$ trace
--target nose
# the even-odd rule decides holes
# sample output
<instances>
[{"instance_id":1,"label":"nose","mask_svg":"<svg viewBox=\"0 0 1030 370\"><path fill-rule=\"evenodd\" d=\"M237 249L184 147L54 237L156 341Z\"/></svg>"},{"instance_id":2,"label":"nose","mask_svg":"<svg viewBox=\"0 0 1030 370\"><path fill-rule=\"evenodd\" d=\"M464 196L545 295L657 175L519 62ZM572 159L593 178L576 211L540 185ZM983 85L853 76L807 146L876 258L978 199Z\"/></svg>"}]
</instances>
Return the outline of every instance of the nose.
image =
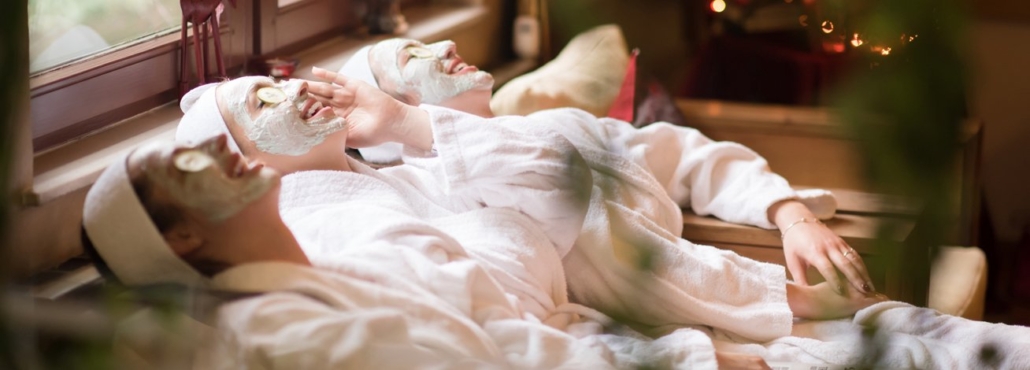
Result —
<instances>
[{"instance_id":1,"label":"nose","mask_svg":"<svg viewBox=\"0 0 1030 370\"><path fill-rule=\"evenodd\" d=\"M285 92L287 96L290 101L297 101L301 99L306 99L308 88L308 84L306 81L297 79L286 81L283 85L279 85L281 89Z\"/></svg>"},{"instance_id":2,"label":"nose","mask_svg":"<svg viewBox=\"0 0 1030 370\"><path fill-rule=\"evenodd\" d=\"M456 44L452 41L443 41L436 44L437 48L437 54L438 58L443 60L450 59L454 58L457 54L456 49Z\"/></svg>"},{"instance_id":3,"label":"nose","mask_svg":"<svg viewBox=\"0 0 1030 370\"><path fill-rule=\"evenodd\" d=\"M192 147L195 149L199 149L208 153L219 153L224 151L227 147L227 135L223 133L204 140L199 144Z\"/></svg>"}]
</instances>

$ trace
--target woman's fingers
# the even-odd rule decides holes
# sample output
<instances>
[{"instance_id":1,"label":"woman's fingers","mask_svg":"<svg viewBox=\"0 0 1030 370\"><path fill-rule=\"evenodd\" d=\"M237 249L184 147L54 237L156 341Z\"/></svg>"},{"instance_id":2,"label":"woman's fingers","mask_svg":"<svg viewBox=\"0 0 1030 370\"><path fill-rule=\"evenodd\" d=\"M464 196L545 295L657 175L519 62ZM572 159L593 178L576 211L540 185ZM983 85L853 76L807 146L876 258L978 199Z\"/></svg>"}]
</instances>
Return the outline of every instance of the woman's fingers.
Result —
<instances>
[{"instance_id":1,"label":"woman's fingers","mask_svg":"<svg viewBox=\"0 0 1030 370\"><path fill-rule=\"evenodd\" d=\"M855 266L855 261L860 259L854 250L847 248L843 253L837 249L832 249L828 252L831 259L836 267L848 280L855 289L860 292L869 293L869 288L866 280Z\"/></svg>"},{"instance_id":2,"label":"woman's fingers","mask_svg":"<svg viewBox=\"0 0 1030 370\"><path fill-rule=\"evenodd\" d=\"M809 284L807 278L807 265L798 259L796 258L790 258L788 257L786 261L787 267L795 283L802 286L808 286Z\"/></svg>"},{"instance_id":3,"label":"woman's fingers","mask_svg":"<svg viewBox=\"0 0 1030 370\"><path fill-rule=\"evenodd\" d=\"M324 81L336 84L342 86L346 84L349 79L337 73L317 67L312 67L312 72L315 76Z\"/></svg>"},{"instance_id":4,"label":"woman's fingers","mask_svg":"<svg viewBox=\"0 0 1030 370\"><path fill-rule=\"evenodd\" d=\"M335 91L339 89L339 86L335 86L331 84L323 82L315 81L308 81L308 92L316 97L319 97L327 99L331 99L333 96Z\"/></svg>"},{"instance_id":5,"label":"woman's fingers","mask_svg":"<svg viewBox=\"0 0 1030 370\"><path fill-rule=\"evenodd\" d=\"M865 268L865 263L862 258L855 249L850 246L843 240L839 240L834 246L830 248L830 257L841 272L845 274L857 290L864 293L871 293L877 290L872 287L872 280L869 276L869 270ZM836 250L836 254L832 253Z\"/></svg>"},{"instance_id":6,"label":"woman's fingers","mask_svg":"<svg viewBox=\"0 0 1030 370\"><path fill-rule=\"evenodd\" d=\"M845 295L844 287L840 279L834 264L827 259L823 259L814 264L820 273L837 293L841 295Z\"/></svg>"}]
</instances>

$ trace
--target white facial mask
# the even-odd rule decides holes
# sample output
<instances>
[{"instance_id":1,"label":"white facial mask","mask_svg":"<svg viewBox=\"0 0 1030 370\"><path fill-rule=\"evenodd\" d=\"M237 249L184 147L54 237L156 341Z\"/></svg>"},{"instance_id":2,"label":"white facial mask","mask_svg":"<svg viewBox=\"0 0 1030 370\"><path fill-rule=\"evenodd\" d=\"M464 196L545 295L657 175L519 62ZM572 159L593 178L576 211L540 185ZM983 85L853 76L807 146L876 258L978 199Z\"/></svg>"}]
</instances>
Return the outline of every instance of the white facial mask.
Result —
<instances>
[{"instance_id":1,"label":"white facial mask","mask_svg":"<svg viewBox=\"0 0 1030 370\"><path fill-rule=\"evenodd\" d=\"M344 119L335 115L329 107L324 107L305 92L301 93L305 82L301 80L292 80L282 83L276 83L269 77L243 77L228 82L218 88L218 96L226 105L237 123L244 128L245 133L250 140L254 142L258 150L266 153L296 156L304 155L322 142L330 135L346 128ZM277 89L285 95L285 100L276 104L263 103L258 97L248 99L251 95L255 95L262 86ZM248 110L248 104L267 104L257 118L253 120Z\"/></svg>"},{"instance_id":2,"label":"white facial mask","mask_svg":"<svg viewBox=\"0 0 1030 370\"><path fill-rule=\"evenodd\" d=\"M487 72L476 70L472 72L459 73L467 66L454 51L454 43L450 41L443 41L427 45L417 41L408 39L390 39L377 44L369 51L369 62L380 86L384 91L396 97L410 96L417 99L414 103L437 104L471 90L478 89L490 89L493 84L493 77ZM402 58L407 58L407 63L401 67Z\"/></svg>"},{"instance_id":3,"label":"white facial mask","mask_svg":"<svg viewBox=\"0 0 1030 370\"><path fill-rule=\"evenodd\" d=\"M176 203L189 209L196 211L211 221L218 222L226 220L239 212L252 202L261 197L274 185L279 175L269 167L250 165L241 157L228 151L225 145L220 145L217 137L205 141L193 148L153 144L136 150L132 156L142 156L143 170L148 179L164 189Z\"/></svg>"}]
</instances>

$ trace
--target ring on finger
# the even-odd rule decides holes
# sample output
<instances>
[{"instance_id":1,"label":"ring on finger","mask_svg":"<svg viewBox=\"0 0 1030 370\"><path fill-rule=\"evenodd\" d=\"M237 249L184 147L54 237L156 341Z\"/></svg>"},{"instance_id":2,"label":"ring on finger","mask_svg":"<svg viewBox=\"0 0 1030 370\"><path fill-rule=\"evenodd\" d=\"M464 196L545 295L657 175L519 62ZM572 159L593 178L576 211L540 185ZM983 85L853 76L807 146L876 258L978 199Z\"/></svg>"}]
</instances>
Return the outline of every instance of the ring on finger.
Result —
<instances>
[{"instance_id":1,"label":"ring on finger","mask_svg":"<svg viewBox=\"0 0 1030 370\"><path fill-rule=\"evenodd\" d=\"M849 257L852 252L854 252L854 250L850 248L843 253L843 257L847 258L851 258Z\"/></svg>"}]
</instances>

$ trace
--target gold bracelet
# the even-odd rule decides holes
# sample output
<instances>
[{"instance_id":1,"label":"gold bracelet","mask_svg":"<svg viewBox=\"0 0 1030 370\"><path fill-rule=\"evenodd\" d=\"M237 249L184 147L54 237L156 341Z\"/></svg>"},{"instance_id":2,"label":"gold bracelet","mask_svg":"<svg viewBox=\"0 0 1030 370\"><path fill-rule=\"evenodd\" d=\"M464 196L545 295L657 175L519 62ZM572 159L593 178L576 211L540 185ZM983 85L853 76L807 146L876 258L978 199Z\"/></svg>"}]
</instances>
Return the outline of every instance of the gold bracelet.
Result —
<instances>
[{"instance_id":1,"label":"gold bracelet","mask_svg":"<svg viewBox=\"0 0 1030 370\"><path fill-rule=\"evenodd\" d=\"M820 219L814 218L801 218L801 219L794 222L790 224L782 231L781 232L781 243L785 238L786 232L790 230L793 227L801 223L807 223L812 222L817 223L821 223Z\"/></svg>"}]
</instances>

